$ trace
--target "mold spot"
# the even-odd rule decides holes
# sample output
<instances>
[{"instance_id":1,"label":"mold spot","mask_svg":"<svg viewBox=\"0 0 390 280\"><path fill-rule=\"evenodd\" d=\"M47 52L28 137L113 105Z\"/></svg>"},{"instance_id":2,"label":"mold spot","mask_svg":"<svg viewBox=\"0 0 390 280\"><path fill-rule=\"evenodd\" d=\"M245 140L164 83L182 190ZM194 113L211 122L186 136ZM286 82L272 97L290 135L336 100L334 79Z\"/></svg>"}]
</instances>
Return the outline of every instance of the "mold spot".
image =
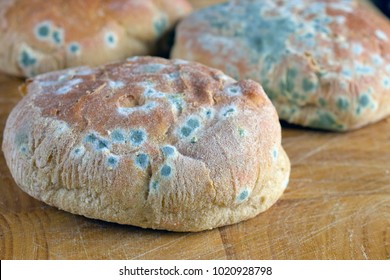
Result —
<instances>
[{"instance_id":1,"label":"mold spot","mask_svg":"<svg viewBox=\"0 0 390 280\"><path fill-rule=\"evenodd\" d=\"M214 116L214 110L211 108L202 108L203 114L205 118L209 120L213 118Z\"/></svg>"},{"instance_id":2,"label":"mold spot","mask_svg":"<svg viewBox=\"0 0 390 280\"><path fill-rule=\"evenodd\" d=\"M188 61L187 60L179 59L174 59L173 61L175 65L183 65L188 64Z\"/></svg>"},{"instance_id":3,"label":"mold spot","mask_svg":"<svg viewBox=\"0 0 390 280\"><path fill-rule=\"evenodd\" d=\"M384 77L382 81L382 84L385 89L389 89L390 87L390 81L389 77Z\"/></svg>"},{"instance_id":4,"label":"mold spot","mask_svg":"<svg viewBox=\"0 0 390 280\"><path fill-rule=\"evenodd\" d=\"M124 85L124 82L120 81L116 81L110 80L108 83L109 87L113 89L116 89L124 87L125 83Z\"/></svg>"},{"instance_id":5,"label":"mold spot","mask_svg":"<svg viewBox=\"0 0 390 280\"><path fill-rule=\"evenodd\" d=\"M118 166L119 162L119 157L116 155L111 154L107 157L107 161L106 162L109 168L116 168Z\"/></svg>"},{"instance_id":6,"label":"mold spot","mask_svg":"<svg viewBox=\"0 0 390 280\"><path fill-rule=\"evenodd\" d=\"M318 100L319 105L322 107L326 107L327 103L327 102L324 98L320 97Z\"/></svg>"},{"instance_id":7,"label":"mold spot","mask_svg":"<svg viewBox=\"0 0 390 280\"><path fill-rule=\"evenodd\" d=\"M180 131L182 136L187 137L192 133L192 129L189 127L186 126L182 127Z\"/></svg>"},{"instance_id":8,"label":"mold spot","mask_svg":"<svg viewBox=\"0 0 390 280\"><path fill-rule=\"evenodd\" d=\"M132 145L135 146L139 146L143 144L146 141L147 137L146 133L142 130L140 129L130 130L130 135L129 139L130 139Z\"/></svg>"},{"instance_id":9,"label":"mold spot","mask_svg":"<svg viewBox=\"0 0 390 280\"><path fill-rule=\"evenodd\" d=\"M187 122L188 127L193 128L191 129L195 129L199 127L200 127L200 123L198 119L196 118L190 118Z\"/></svg>"},{"instance_id":10,"label":"mold spot","mask_svg":"<svg viewBox=\"0 0 390 280\"><path fill-rule=\"evenodd\" d=\"M242 202L248 198L249 196L249 190L245 189L241 191L237 196L237 202Z\"/></svg>"},{"instance_id":11,"label":"mold spot","mask_svg":"<svg viewBox=\"0 0 390 280\"><path fill-rule=\"evenodd\" d=\"M151 64L147 64L141 65L137 67L135 72L140 73L144 73L153 74L158 72L165 68L166 66L162 64L157 64L149 63Z\"/></svg>"},{"instance_id":12,"label":"mold spot","mask_svg":"<svg viewBox=\"0 0 390 280\"><path fill-rule=\"evenodd\" d=\"M240 137L245 137L247 134L246 130L245 130L241 128L239 128L238 131Z\"/></svg>"},{"instance_id":13,"label":"mold spot","mask_svg":"<svg viewBox=\"0 0 390 280\"><path fill-rule=\"evenodd\" d=\"M94 133L91 133L85 137L84 141L93 145L93 147L97 150L109 149L110 145L109 141L99 136Z\"/></svg>"},{"instance_id":14,"label":"mold spot","mask_svg":"<svg viewBox=\"0 0 390 280\"><path fill-rule=\"evenodd\" d=\"M173 73L165 74L163 75L168 78L166 79L170 81L175 81L179 79L180 77L180 76L179 72L171 72Z\"/></svg>"},{"instance_id":15,"label":"mold spot","mask_svg":"<svg viewBox=\"0 0 390 280\"><path fill-rule=\"evenodd\" d=\"M181 96L177 94L173 95L169 95L168 97L168 100L170 103L178 113L182 113L183 109L183 100L182 96Z\"/></svg>"},{"instance_id":16,"label":"mold spot","mask_svg":"<svg viewBox=\"0 0 390 280\"><path fill-rule=\"evenodd\" d=\"M93 133L92 133L88 135L87 135L85 139L85 142L90 143L95 143L93 142L97 141L98 137Z\"/></svg>"},{"instance_id":17,"label":"mold spot","mask_svg":"<svg viewBox=\"0 0 390 280\"><path fill-rule=\"evenodd\" d=\"M386 41L387 43L388 39L388 38L386 34L381 30L377 29L375 32L376 37L381 40L384 41Z\"/></svg>"},{"instance_id":18,"label":"mold spot","mask_svg":"<svg viewBox=\"0 0 390 280\"><path fill-rule=\"evenodd\" d=\"M275 146L271 151L271 153L273 161L276 161L278 157L279 151L278 153L278 148Z\"/></svg>"},{"instance_id":19,"label":"mold spot","mask_svg":"<svg viewBox=\"0 0 390 280\"><path fill-rule=\"evenodd\" d=\"M286 77L285 81L281 81L279 86L282 93L282 94L287 95L291 94L294 90L295 84L295 82L294 82L298 72L296 69L290 68L288 68L286 73Z\"/></svg>"},{"instance_id":20,"label":"mold spot","mask_svg":"<svg viewBox=\"0 0 390 280\"><path fill-rule=\"evenodd\" d=\"M126 61L133 62L138 61L140 57L138 56L132 56L127 58L126 57Z\"/></svg>"},{"instance_id":21,"label":"mold spot","mask_svg":"<svg viewBox=\"0 0 390 280\"><path fill-rule=\"evenodd\" d=\"M339 124L332 113L320 111L317 111L317 118L312 119L311 123L309 124L313 127L324 129L328 129L341 130L343 127L343 125Z\"/></svg>"},{"instance_id":22,"label":"mold spot","mask_svg":"<svg viewBox=\"0 0 390 280\"><path fill-rule=\"evenodd\" d=\"M105 41L108 47L111 48L112 48L116 47L117 43L117 38L116 34L115 34L112 32L106 32L104 36Z\"/></svg>"},{"instance_id":23,"label":"mold spot","mask_svg":"<svg viewBox=\"0 0 390 280\"><path fill-rule=\"evenodd\" d=\"M36 37L39 39L44 40L49 36L50 32L50 22L42 22L37 25L36 24L35 31Z\"/></svg>"},{"instance_id":24,"label":"mold spot","mask_svg":"<svg viewBox=\"0 0 390 280\"><path fill-rule=\"evenodd\" d=\"M80 52L80 46L77 42L73 42L68 45L68 49L69 53L74 54L79 54Z\"/></svg>"},{"instance_id":25,"label":"mold spot","mask_svg":"<svg viewBox=\"0 0 390 280\"><path fill-rule=\"evenodd\" d=\"M96 143L96 148L100 150L104 149L108 149L109 147L109 142L107 140L103 139L98 139Z\"/></svg>"},{"instance_id":26,"label":"mold spot","mask_svg":"<svg viewBox=\"0 0 390 280\"><path fill-rule=\"evenodd\" d=\"M153 109L157 107L157 103L153 101L149 101L143 105L141 106L136 106L138 105L137 101L133 100L133 105L129 104L125 105L130 107L118 107L117 110L119 114L127 116L133 113L138 112L142 112L147 113Z\"/></svg>"},{"instance_id":27,"label":"mold spot","mask_svg":"<svg viewBox=\"0 0 390 280\"><path fill-rule=\"evenodd\" d=\"M363 48L361 44L359 43L352 43L352 50L353 54L358 55L359 55L363 52Z\"/></svg>"},{"instance_id":28,"label":"mold spot","mask_svg":"<svg viewBox=\"0 0 390 280\"><path fill-rule=\"evenodd\" d=\"M60 45L63 41L63 31L62 29L58 29L52 32L52 38L54 43L58 45Z\"/></svg>"},{"instance_id":29,"label":"mold spot","mask_svg":"<svg viewBox=\"0 0 390 280\"><path fill-rule=\"evenodd\" d=\"M342 75L347 78L351 78L352 76L352 71L351 73L350 69L343 67L342 71L341 72Z\"/></svg>"},{"instance_id":30,"label":"mold spot","mask_svg":"<svg viewBox=\"0 0 390 280\"><path fill-rule=\"evenodd\" d=\"M149 165L149 156L147 154L143 153L136 155L135 159L135 163L140 169L145 170Z\"/></svg>"},{"instance_id":31,"label":"mold spot","mask_svg":"<svg viewBox=\"0 0 390 280\"><path fill-rule=\"evenodd\" d=\"M77 158L77 157L81 157L85 152L85 147L83 146L78 146L74 148L72 152L72 155Z\"/></svg>"},{"instance_id":32,"label":"mold spot","mask_svg":"<svg viewBox=\"0 0 390 280\"><path fill-rule=\"evenodd\" d=\"M169 177L170 176L172 172L172 168L168 165L164 164L161 169L160 172L161 176L165 177Z\"/></svg>"},{"instance_id":33,"label":"mold spot","mask_svg":"<svg viewBox=\"0 0 390 280\"><path fill-rule=\"evenodd\" d=\"M224 118L227 118L233 116L237 113L237 110L235 106L233 105L228 105L230 106L223 107L220 113L220 116Z\"/></svg>"},{"instance_id":34,"label":"mold spot","mask_svg":"<svg viewBox=\"0 0 390 280\"><path fill-rule=\"evenodd\" d=\"M165 157L169 157L173 156L176 152L176 148L175 147L170 145L166 145L161 148L161 150Z\"/></svg>"},{"instance_id":35,"label":"mold spot","mask_svg":"<svg viewBox=\"0 0 390 280\"><path fill-rule=\"evenodd\" d=\"M192 116L187 120L185 125L180 129L181 138L190 136L190 135L200 127L200 120L198 117Z\"/></svg>"},{"instance_id":36,"label":"mold spot","mask_svg":"<svg viewBox=\"0 0 390 280\"><path fill-rule=\"evenodd\" d=\"M33 57L30 53L23 49L20 55L20 65L23 67L29 67L35 64L36 64L37 60L35 57Z\"/></svg>"},{"instance_id":37,"label":"mold spot","mask_svg":"<svg viewBox=\"0 0 390 280\"><path fill-rule=\"evenodd\" d=\"M309 92L313 91L316 87L316 84L310 80L306 78L305 77L302 81L302 87L305 92Z\"/></svg>"},{"instance_id":38,"label":"mold spot","mask_svg":"<svg viewBox=\"0 0 390 280\"><path fill-rule=\"evenodd\" d=\"M383 62L383 60L381 56L377 54L373 54L375 55L372 55L372 62L376 65L378 66L382 64Z\"/></svg>"},{"instance_id":39,"label":"mold spot","mask_svg":"<svg viewBox=\"0 0 390 280\"><path fill-rule=\"evenodd\" d=\"M352 7L350 5L346 5L345 1L340 3L330 3L329 5L332 9L337 10L338 10L348 13L352 13L353 11Z\"/></svg>"},{"instance_id":40,"label":"mold spot","mask_svg":"<svg viewBox=\"0 0 390 280\"><path fill-rule=\"evenodd\" d=\"M339 97L336 102L337 108L338 106L339 110L342 110L343 111L348 109L349 105L349 101L344 97Z\"/></svg>"},{"instance_id":41,"label":"mold spot","mask_svg":"<svg viewBox=\"0 0 390 280\"><path fill-rule=\"evenodd\" d=\"M78 68L75 74L81 76L89 75L94 74L96 70L85 67L82 67Z\"/></svg>"},{"instance_id":42,"label":"mold spot","mask_svg":"<svg viewBox=\"0 0 390 280\"><path fill-rule=\"evenodd\" d=\"M65 94L69 92L73 89L73 87L83 82L83 80L79 78L78 79L74 79L69 81L63 86L56 90L55 94Z\"/></svg>"},{"instance_id":43,"label":"mold spot","mask_svg":"<svg viewBox=\"0 0 390 280\"><path fill-rule=\"evenodd\" d=\"M362 94L361 96L360 94L359 101L359 105L362 105L360 106L365 107L369 105L370 101L370 97L366 94Z\"/></svg>"},{"instance_id":44,"label":"mold spot","mask_svg":"<svg viewBox=\"0 0 390 280\"><path fill-rule=\"evenodd\" d=\"M364 75L372 75L374 73L374 69L372 67L365 65L357 65L355 69L357 74Z\"/></svg>"},{"instance_id":45,"label":"mold spot","mask_svg":"<svg viewBox=\"0 0 390 280\"><path fill-rule=\"evenodd\" d=\"M149 191L153 191L151 190L157 191L159 187L159 185L157 181L156 180L152 180L154 181L151 181L149 187Z\"/></svg>"},{"instance_id":46,"label":"mold spot","mask_svg":"<svg viewBox=\"0 0 390 280\"><path fill-rule=\"evenodd\" d=\"M69 125L65 122L61 121L58 121L55 130L55 134L61 134L68 131L70 129Z\"/></svg>"},{"instance_id":47,"label":"mold spot","mask_svg":"<svg viewBox=\"0 0 390 280\"><path fill-rule=\"evenodd\" d=\"M164 93L156 91L154 88L146 88L143 94L145 97L146 98L164 98L167 96Z\"/></svg>"},{"instance_id":48,"label":"mold spot","mask_svg":"<svg viewBox=\"0 0 390 280\"><path fill-rule=\"evenodd\" d=\"M230 86L225 89L225 93L229 96L231 97L238 96L242 94L241 88L237 85L234 85Z\"/></svg>"},{"instance_id":49,"label":"mold spot","mask_svg":"<svg viewBox=\"0 0 390 280\"><path fill-rule=\"evenodd\" d=\"M167 17L163 16L153 22L153 24L154 30L157 35L161 35L166 29L168 25Z\"/></svg>"},{"instance_id":50,"label":"mold spot","mask_svg":"<svg viewBox=\"0 0 390 280\"><path fill-rule=\"evenodd\" d=\"M121 129L116 129L112 131L110 135L113 142L116 143L123 143L125 142L125 138L124 133Z\"/></svg>"},{"instance_id":51,"label":"mold spot","mask_svg":"<svg viewBox=\"0 0 390 280\"><path fill-rule=\"evenodd\" d=\"M195 136L191 138L191 143L194 144L198 142L198 138Z\"/></svg>"},{"instance_id":52,"label":"mold spot","mask_svg":"<svg viewBox=\"0 0 390 280\"><path fill-rule=\"evenodd\" d=\"M27 134L24 132L20 132L15 135L15 144L17 148L18 148L20 152L25 153L28 151L28 142L29 138Z\"/></svg>"}]
</instances>

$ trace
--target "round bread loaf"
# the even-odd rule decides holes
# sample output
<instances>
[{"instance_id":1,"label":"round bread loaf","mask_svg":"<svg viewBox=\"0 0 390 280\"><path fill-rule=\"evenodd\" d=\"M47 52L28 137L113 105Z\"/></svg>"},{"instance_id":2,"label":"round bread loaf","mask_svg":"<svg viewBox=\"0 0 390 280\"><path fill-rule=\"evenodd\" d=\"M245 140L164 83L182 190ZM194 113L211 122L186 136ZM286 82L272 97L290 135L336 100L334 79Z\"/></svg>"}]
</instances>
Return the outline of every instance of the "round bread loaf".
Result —
<instances>
[{"instance_id":1,"label":"round bread loaf","mask_svg":"<svg viewBox=\"0 0 390 280\"><path fill-rule=\"evenodd\" d=\"M112 61L124 59L129 56L136 55L154 54L157 40L162 37L163 33L172 27L177 20L191 11L191 5L185 0L81 0L50 0L50 4L43 0L5 0L0 2L0 70L6 73L19 76L32 76L49 71L82 65L88 65L93 66Z\"/></svg>"},{"instance_id":2,"label":"round bread loaf","mask_svg":"<svg viewBox=\"0 0 390 280\"><path fill-rule=\"evenodd\" d=\"M291 165L281 145L281 130L276 111L258 83L249 80L237 82L221 72L199 64L178 60L169 61L161 58L135 57L124 62L93 68L83 67L43 74L31 80L20 90L28 93L13 110L8 118L4 134L3 149L7 163L17 184L30 195L49 204L73 213L103 220L149 228L177 231L198 231L234 223L253 217L271 206L281 195L287 184Z\"/></svg>"},{"instance_id":3,"label":"round bread loaf","mask_svg":"<svg viewBox=\"0 0 390 280\"><path fill-rule=\"evenodd\" d=\"M239 0L213 6L194 13L180 23L178 27L172 57L197 61L219 69L237 79L252 79L261 83L277 110L280 118L292 123L310 127L339 131L354 129L379 120L390 114L390 23L371 9L354 1L342 0L299 0L295 1L255 0L243 1Z\"/></svg>"}]
</instances>

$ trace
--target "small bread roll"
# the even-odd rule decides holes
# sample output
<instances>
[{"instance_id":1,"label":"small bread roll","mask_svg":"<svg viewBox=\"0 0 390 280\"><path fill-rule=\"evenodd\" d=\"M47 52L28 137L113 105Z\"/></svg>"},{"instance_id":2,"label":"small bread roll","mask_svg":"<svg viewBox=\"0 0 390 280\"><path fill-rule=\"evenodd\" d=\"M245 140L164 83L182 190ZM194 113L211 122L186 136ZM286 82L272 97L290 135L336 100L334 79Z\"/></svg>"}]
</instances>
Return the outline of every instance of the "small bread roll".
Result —
<instances>
[{"instance_id":1,"label":"small bread roll","mask_svg":"<svg viewBox=\"0 0 390 280\"><path fill-rule=\"evenodd\" d=\"M134 55L149 55L156 53L156 43L168 29L172 28L178 19L188 14L191 10L190 4L185 0L59 0L9 0L0 2L0 71L13 75L29 77L49 71L82 65L93 66L118 60Z\"/></svg>"},{"instance_id":2,"label":"small bread roll","mask_svg":"<svg viewBox=\"0 0 390 280\"><path fill-rule=\"evenodd\" d=\"M236 0L210 7L196 12L181 22L178 27L172 57L196 61L221 70L237 79L252 79L261 83L276 108L281 119L304 126L329 130L340 131L356 129L390 115L390 22L365 5L349 0L301 0L297 1L279 0Z\"/></svg>"},{"instance_id":3,"label":"small bread roll","mask_svg":"<svg viewBox=\"0 0 390 280\"><path fill-rule=\"evenodd\" d=\"M6 161L17 184L30 195L49 204L70 212L102 220L148 228L176 231L198 231L235 223L253 217L273 205L283 192L288 182L290 167L289 160L281 145L281 129L276 111L258 83L248 80L238 82L219 71L196 63L148 57L135 57L124 62L92 68L84 67L43 74L29 80L22 90L27 94L10 114L5 127L3 146Z\"/></svg>"}]
</instances>

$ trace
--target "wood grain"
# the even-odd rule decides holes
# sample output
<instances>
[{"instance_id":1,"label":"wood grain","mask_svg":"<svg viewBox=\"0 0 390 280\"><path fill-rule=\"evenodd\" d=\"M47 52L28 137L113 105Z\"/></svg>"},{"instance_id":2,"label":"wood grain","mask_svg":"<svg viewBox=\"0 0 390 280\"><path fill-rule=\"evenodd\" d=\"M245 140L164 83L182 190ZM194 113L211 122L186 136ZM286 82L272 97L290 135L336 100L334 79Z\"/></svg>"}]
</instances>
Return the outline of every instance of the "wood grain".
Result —
<instances>
[{"instance_id":1,"label":"wood grain","mask_svg":"<svg viewBox=\"0 0 390 280\"><path fill-rule=\"evenodd\" d=\"M55 209L28 196L16 186L7 167L2 153L0 153L0 259L390 259L390 118L370 126L350 133L333 133L311 130L283 124L283 144L292 162L292 170L290 183L284 195L271 209L250 220L234 225L198 233L177 233L148 230L93 220ZM16 89L23 81L0 75L0 139L1 143L6 118L12 108L21 98ZM219 0L193 1L198 8Z\"/></svg>"}]
</instances>

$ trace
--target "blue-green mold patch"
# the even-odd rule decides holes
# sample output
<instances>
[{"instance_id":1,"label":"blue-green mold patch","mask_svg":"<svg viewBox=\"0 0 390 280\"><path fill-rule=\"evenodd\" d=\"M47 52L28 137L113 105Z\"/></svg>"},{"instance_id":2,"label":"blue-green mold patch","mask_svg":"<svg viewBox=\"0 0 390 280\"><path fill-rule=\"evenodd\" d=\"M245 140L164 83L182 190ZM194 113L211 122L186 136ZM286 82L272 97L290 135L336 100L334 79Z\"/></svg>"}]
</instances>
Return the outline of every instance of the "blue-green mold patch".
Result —
<instances>
[{"instance_id":1,"label":"blue-green mold patch","mask_svg":"<svg viewBox=\"0 0 390 280\"><path fill-rule=\"evenodd\" d=\"M136 155L135 159L135 163L140 169L145 170L149 165L150 160L148 155L144 153L139 153L141 154Z\"/></svg>"},{"instance_id":2,"label":"blue-green mold patch","mask_svg":"<svg viewBox=\"0 0 390 280\"><path fill-rule=\"evenodd\" d=\"M97 134L93 132L89 134L84 138L84 142L92 145L96 150L100 151L104 149L109 149L110 147L110 142Z\"/></svg>"},{"instance_id":3,"label":"blue-green mold patch","mask_svg":"<svg viewBox=\"0 0 390 280\"><path fill-rule=\"evenodd\" d=\"M339 110L343 111L347 110L349 106L349 102L347 98L343 97L338 97L336 103L337 106Z\"/></svg>"},{"instance_id":4,"label":"blue-green mold patch","mask_svg":"<svg viewBox=\"0 0 390 280\"><path fill-rule=\"evenodd\" d=\"M166 17L164 16L157 19L153 22L153 25L155 33L159 36L164 33L168 26L168 21Z\"/></svg>"},{"instance_id":5,"label":"blue-green mold patch","mask_svg":"<svg viewBox=\"0 0 390 280\"><path fill-rule=\"evenodd\" d=\"M19 59L20 65L24 68L26 68L35 65L37 63L37 59L33 56L27 51L26 50L22 50L20 54L20 58Z\"/></svg>"},{"instance_id":6,"label":"blue-green mold patch","mask_svg":"<svg viewBox=\"0 0 390 280\"><path fill-rule=\"evenodd\" d=\"M317 111L316 118L312 119L312 121L308 124L311 126L317 128L324 129L341 130L345 127L339 123L337 121L333 114L329 112L321 111Z\"/></svg>"},{"instance_id":7,"label":"blue-green mold patch","mask_svg":"<svg viewBox=\"0 0 390 280\"><path fill-rule=\"evenodd\" d=\"M113 143L124 143L126 141L125 136L125 132L121 129L115 129L111 132L110 136L112 140Z\"/></svg>"},{"instance_id":8,"label":"blue-green mold patch","mask_svg":"<svg viewBox=\"0 0 390 280\"><path fill-rule=\"evenodd\" d=\"M242 202L248 198L250 193L248 189L243 189L237 196L237 201L238 203Z\"/></svg>"},{"instance_id":9,"label":"blue-green mold patch","mask_svg":"<svg viewBox=\"0 0 390 280\"><path fill-rule=\"evenodd\" d=\"M112 168L116 168L119 164L119 160L120 160L119 156L111 154L107 157L106 163L108 167Z\"/></svg>"},{"instance_id":10,"label":"blue-green mold patch","mask_svg":"<svg viewBox=\"0 0 390 280\"><path fill-rule=\"evenodd\" d=\"M68 52L72 54L79 54L80 52L80 47L79 43L75 42L73 42L69 44L68 47Z\"/></svg>"},{"instance_id":11,"label":"blue-green mold patch","mask_svg":"<svg viewBox=\"0 0 390 280\"><path fill-rule=\"evenodd\" d=\"M305 92L310 92L314 91L317 87L319 85L310 80L306 78L303 78L302 83L302 88L304 91Z\"/></svg>"},{"instance_id":12,"label":"blue-green mold patch","mask_svg":"<svg viewBox=\"0 0 390 280\"><path fill-rule=\"evenodd\" d=\"M51 32L51 23L47 21L45 21L36 25L35 30L35 34L38 39L42 40L46 40L49 36Z\"/></svg>"},{"instance_id":13,"label":"blue-green mold patch","mask_svg":"<svg viewBox=\"0 0 390 280\"><path fill-rule=\"evenodd\" d=\"M230 105L223 107L220 112L220 117L224 118L228 118L233 116L237 114L237 109L235 105Z\"/></svg>"},{"instance_id":14,"label":"blue-green mold patch","mask_svg":"<svg viewBox=\"0 0 390 280\"><path fill-rule=\"evenodd\" d=\"M161 150L162 152L165 157L170 157L174 155L175 155L176 151L176 148L174 146L168 145L166 145L161 148Z\"/></svg>"},{"instance_id":15,"label":"blue-green mold patch","mask_svg":"<svg viewBox=\"0 0 390 280\"><path fill-rule=\"evenodd\" d=\"M361 94L359 97L358 101L360 106L365 107L367 107L369 105L370 101L370 97L366 94Z\"/></svg>"},{"instance_id":16,"label":"blue-green mold patch","mask_svg":"<svg viewBox=\"0 0 390 280\"><path fill-rule=\"evenodd\" d=\"M117 39L118 41L116 34L112 32L106 32L104 36L104 40L106 44L109 48L113 48L116 47L117 43Z\"/></svg>"},{"instance_id":17,"label":"blue-green mold patch","mask_svg":"<svg viewBox=\"0 0 390 280\"><path fill-rule=\"evenodd\" d=\"M164 164L161 169L160 172L161 176L165 177L169 177L170 176L172 172L172 168L169 165L165 164Z\"/></svg>"},{"instance_id":18,"label":"blue-green mold patch","mask_svg":"<svg viewBox=\"0 0 390 280\"><path fill-rule=\"evenodd\" d=\"M147 136L145 131L141 129L134 129L130 131L130 134L129 139L132 145L135 146L139 146L143 144L147 139Z\"/></svg>"}]
</instances>

